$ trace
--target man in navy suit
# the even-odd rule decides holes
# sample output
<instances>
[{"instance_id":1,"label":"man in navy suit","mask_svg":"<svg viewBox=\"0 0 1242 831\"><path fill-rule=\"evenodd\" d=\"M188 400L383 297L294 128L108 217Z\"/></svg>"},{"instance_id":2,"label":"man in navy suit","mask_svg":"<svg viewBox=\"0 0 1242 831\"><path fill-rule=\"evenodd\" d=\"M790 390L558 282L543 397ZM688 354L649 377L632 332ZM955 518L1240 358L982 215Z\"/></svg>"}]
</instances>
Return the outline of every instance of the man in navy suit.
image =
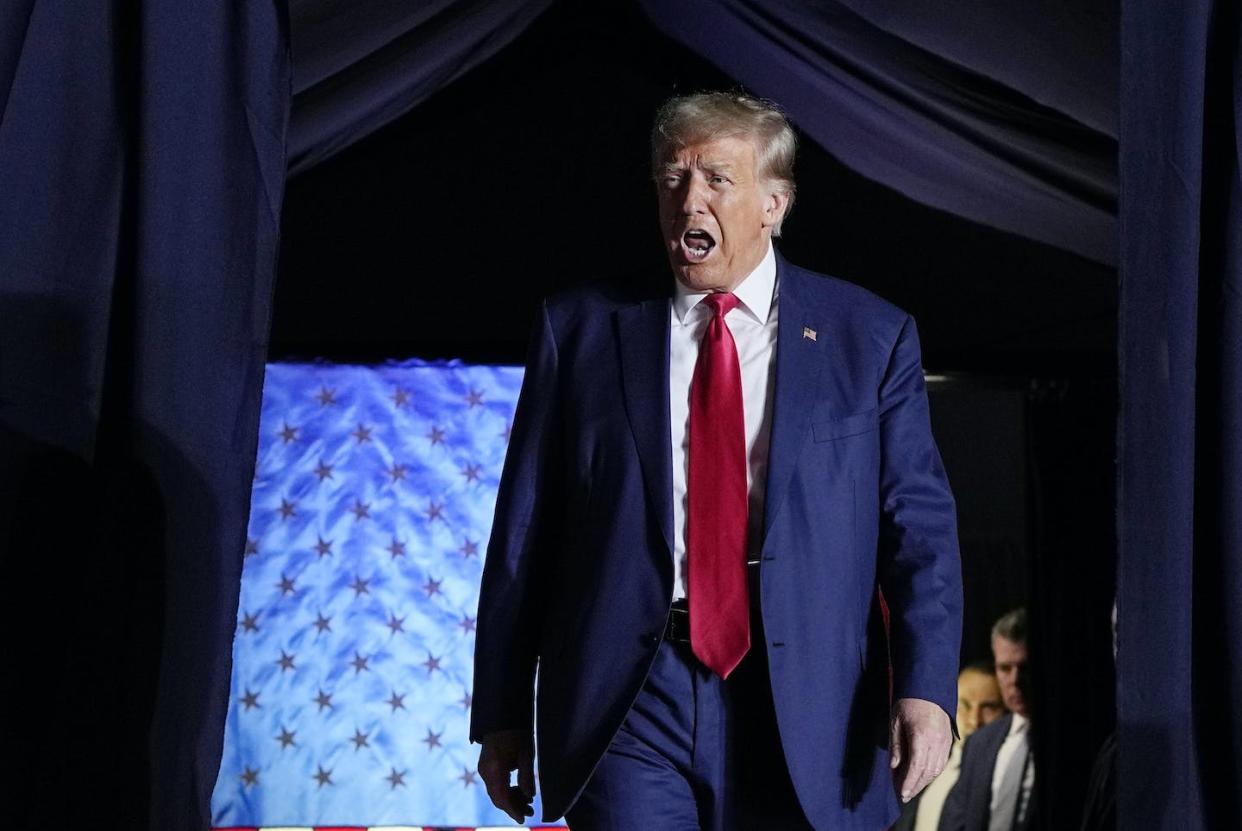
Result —
<instances>
[{"instance_id":1,"label":"man in navy suit","mask_svg":"<svg viewBox=\"0 0 1242 831\"><path fill-rule=\"evenodd\" d=\"M1024 609L1015 609L999 619L992 629L992 643L997 678L1003 702L1010 712L975 733L963 745L960 777L947 797L941 816L939 831L1020 831L1037 825L1032 819L1035 814L1034 793L1035 764L1030 752L1029 731L1029 676L1027 666L1027 617Z\"/></svg>"},{"instance_id":2,"label":"man in navy suit","mask_svg":"<svg viewBox=\"0 0 1242 831\"><path fill-rule=\"evenodd\" d=\"M778 256L771 243L793 201L794 133L771 104L737 94L708 93L673 99L657 115L652 147L660 220L673 277L657 285L591 286L548 299L539 310L501 484L480 597L471 739L482 743L478 768L494 803L518 821L531 812L536 744L546 819L566 815L573 829L883 828L945 764L952 734L961 621L961 583L953 501L931 433L916 330L910 316L858 287L795 267ZM888 603L891 637L885 637L877 585Z\"/></svg>"}]
</instances>

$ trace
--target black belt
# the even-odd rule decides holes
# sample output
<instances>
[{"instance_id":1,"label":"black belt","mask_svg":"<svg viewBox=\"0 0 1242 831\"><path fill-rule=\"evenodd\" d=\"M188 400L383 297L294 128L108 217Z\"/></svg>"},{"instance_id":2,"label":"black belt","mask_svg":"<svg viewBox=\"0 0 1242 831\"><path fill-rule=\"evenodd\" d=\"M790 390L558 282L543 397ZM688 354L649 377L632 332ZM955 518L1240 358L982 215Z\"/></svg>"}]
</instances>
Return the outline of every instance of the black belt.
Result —
<instances>
[{"instance_id":1,"label":"black belt","mask_svg":"<svg viewBox=\"0 0 1242 831\"><path fill-rule=\"evenodd\" d=\"M688 602L687 598L680 598L672 603L664 633L664 639L671 642L688 644L690 640L690 628ZM751 588L752 606L752 619L754 616L753 600L756 596L759 559L747 560L748 582Z\"/></svg>"},{"instance_id":2,"label":"black belt","mask_svg":"<svg viewBox=\"0 0 1242 831\"><path fill-rule=\"evenodd\" d=\"M682 598L674 602L670 610L664 634L664 639L671 642L688 644L690 640L690 629L687 599Z\"/></svg>"}]
</instances>

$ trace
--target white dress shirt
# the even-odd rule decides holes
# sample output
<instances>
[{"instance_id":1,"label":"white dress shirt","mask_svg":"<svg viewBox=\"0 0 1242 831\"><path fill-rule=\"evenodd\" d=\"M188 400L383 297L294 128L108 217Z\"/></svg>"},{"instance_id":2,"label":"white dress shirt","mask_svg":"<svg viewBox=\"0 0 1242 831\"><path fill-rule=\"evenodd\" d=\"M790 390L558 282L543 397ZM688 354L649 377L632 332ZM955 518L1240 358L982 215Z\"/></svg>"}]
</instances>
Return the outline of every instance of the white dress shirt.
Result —
<instances>
[{"instance_id":1,"label":"white dress shirt","mask_svg":"<svg viewBox=\"0 0 1242 831\"><path fill-rule=\"evenodd\" d=\"M998 808L996 801L1005 770L1021 742L1025 740L1028 744L1028 756L1021 785L1019 805L1014 815L1016 823L1023 823L1035 777L1035 765L1029 754L1029 719L1014 712L1009 730L999 750L993 772L991 791L990 811L994 811Z\"/></svg>"},{"instance_id":2,"label":"white dress shirt","mask_svg":"<svg viewBox=\"0 0 1242 831\"><path fill-rule=\"evenodd\" d=\"M778 312L775 253L770 243L764 259L733 291L741 302L725 316L725 323L734 339L740 364L747 457L748 507L748 558L757 556L761 538L770 432ZM669 370L674 521L674 599L687 596L686 543L689 395L701 339L712 314L708 307L700 304L707 292L693 292L676 280L676 292L670 303L670 366Z\"/></svg>"}]
</instances>

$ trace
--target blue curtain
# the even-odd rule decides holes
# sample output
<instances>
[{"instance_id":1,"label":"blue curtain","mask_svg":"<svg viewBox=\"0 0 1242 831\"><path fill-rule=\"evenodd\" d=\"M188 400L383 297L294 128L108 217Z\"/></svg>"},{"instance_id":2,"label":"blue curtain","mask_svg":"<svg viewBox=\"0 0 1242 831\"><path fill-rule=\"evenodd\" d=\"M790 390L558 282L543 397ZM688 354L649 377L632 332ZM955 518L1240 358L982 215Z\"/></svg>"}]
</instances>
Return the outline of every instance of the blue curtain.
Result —
<instances>
[{"instance_id":1,"label":"blue curtain","mask_svg":"<svg viewBox=\"0 0 1242 831\"><path fill-rule=\"evenodd\" d=\"M285 5L277 0L152 3L18 0L0 4L0 500L0 533L8 585L5 638L31 675L4 683L29 709L11 713L5 728L24 740L4 811L41 827L111 824L167 830L204 828L219 760L230 676L230 658L256 444L273 278L285 178L290 76Z\"/></svg>"},{"instance_id":2,"label":"blue curtain","mask_svg":"<svg viewBox=\"0 0 1242 831\"><path fill-rule=\"evenodd\" d=\"M962 9L927 8L899 0L875 3L856 0L640 0L653 24L754 91L779 101L811 138L857 171L926 204L1107 263L1116 263L1116 8L1105 0L1055 6L1010 0ZM295 58L290 163L293 174L314 165L403 114L507 44L551 4L551 0L439 0L415 4L378 0L361 4L327 0L291 0L292 36Z\"/></svg>"},{"instance_id":3,"label":"blue curtain","mask_svg":"<svg viewBox=\"0 0 1242 831\"><path fill-rule=\"evenodd\" d=\"M720 67L752 91L779 102L803 131L852 169L928 205L1110 264L1116 262L1115 11L1102 3L1060 4L1054 14L1045 5L1017 2L974 4L956 11L893 0L883 3L787 0L641 0L655 26Z\"/></svg>"},{"instance_id":4,"label":"blue curtain","mask_svg":"<svg viewBox=\"0 0 1242 831\"><path fill-rule=\"evenodd\" d=\"M1190 0L1175 9L1154 0L1126 0L1122 3L1120 344L1119 505L1118 828L1219 829L1242 827L1242 542L1242 184L1239 167L1242 108L1242 38L1237 0Z\"/></svg>"},{"instance_id":5,"label":"blue curtain","mask_svg":"<svg viewBox=\"0 0 1242 831\"><path fill-rule=\"evenodd\" d=\"M1104 134L1117 136L1118 43L1118 8L1114 0L1079 0L1073 3L1035 2L1028 0L1001 0L972 4L930 4L900 0L841 0L842 4L883 31L981 75L993 79Z\"/></svg>"},{"instance_id":6,"label":"blue curtain","mask_svg":"<svg viewBox=\"0 0 1242 831\"><path fill-rule=\"evenodd\" d=\"M313 166L403 114L464 73L492 56L520 34L553 0L426 0L414 3L397 0L289 0L295 60L293 74L294 93L289 157L291 174Z\"/></svg>"}]
</instances>

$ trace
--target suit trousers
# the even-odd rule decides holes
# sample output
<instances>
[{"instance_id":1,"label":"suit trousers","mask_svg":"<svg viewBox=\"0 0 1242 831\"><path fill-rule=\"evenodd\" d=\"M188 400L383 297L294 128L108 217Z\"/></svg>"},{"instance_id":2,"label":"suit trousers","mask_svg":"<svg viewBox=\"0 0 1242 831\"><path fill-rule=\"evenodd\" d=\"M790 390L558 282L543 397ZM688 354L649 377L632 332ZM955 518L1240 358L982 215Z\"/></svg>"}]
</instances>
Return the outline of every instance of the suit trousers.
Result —
<instances>
[{"instance_id":1,"label":"suit trousers","mask_svg":"<svg viewBox=\"0 0 1242 831\"><path fill-rule=\"evenodd\" d=\"M663 641L651 671L620 729L566 818L572 831L638 831L643 828L664 831L740 831L755 829L794 831L811 828L799 806L783 756L772 703L762 631L756 615L752 617L752 649L724 682L700 663L686 643Z\"/></svg>"}]
</instances>

